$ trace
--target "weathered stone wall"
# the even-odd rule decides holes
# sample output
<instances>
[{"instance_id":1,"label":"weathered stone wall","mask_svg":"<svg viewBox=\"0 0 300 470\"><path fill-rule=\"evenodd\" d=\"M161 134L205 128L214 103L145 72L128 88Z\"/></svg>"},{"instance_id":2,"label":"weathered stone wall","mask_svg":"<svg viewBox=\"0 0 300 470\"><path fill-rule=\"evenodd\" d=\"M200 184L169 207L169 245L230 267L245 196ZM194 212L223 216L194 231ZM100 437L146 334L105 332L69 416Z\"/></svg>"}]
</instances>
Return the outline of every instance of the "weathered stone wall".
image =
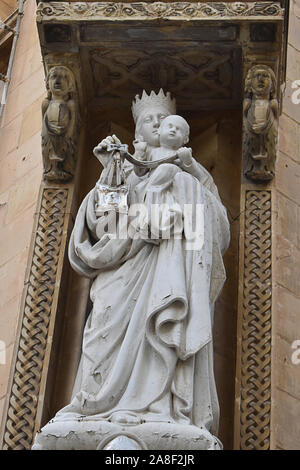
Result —
<instances>
[{"instance_id":1,"label":"weathered stone wall","mask_svg":"<svg viewBox=\"0 0 300 470\"><path fill-rule=\"evenodd\" d=\"M0 5L0 18L3 22L17 7L17 0L1 0Z\"/></svg>"},{"instance_id":2,"label":"weathered stone wall","mask_svg":"<svg viewBox=\"0 0 300 470\"><path fill-rule=\"evenodd\" d=\"M27 0L25 5L12 73L12 79L10 85L6 104L0 125L0 276L0 340L5 344L5 354L2 350L1 359L6 358L4 365L0 360L0 415L1 417L7 388L13 350L16 339L16 331L25 276L36 205L42 173L42 163L40 139L41 115L41 102L45 93L44 75L36 26L34 21L36 4L35 0Z\"/></svg>"},{"instance_id":3,"label":"weathered stone wall","mask_svg":"<svg viewBox=\"0 0 300 470\"><path fill-rule=\"evenodd\" d=\"M300 339L300 184L300 104L293 103L292 94L296 90L291 87L293 82L300 79L300 0L291 0L290 18L288 40L287 75L287 83L285 96L283 104L283 112L280 118L279 143L279 151L276 170L276 208L275 206L273 249L274 256L273 263L273 357L272 367L273 377L273 394L274 402L272 418L273 439L272 447L278 449L300 449L300 364L293 364L292 355L295 351L292 347L293 342Z\"/></svg>"}]
</instances>

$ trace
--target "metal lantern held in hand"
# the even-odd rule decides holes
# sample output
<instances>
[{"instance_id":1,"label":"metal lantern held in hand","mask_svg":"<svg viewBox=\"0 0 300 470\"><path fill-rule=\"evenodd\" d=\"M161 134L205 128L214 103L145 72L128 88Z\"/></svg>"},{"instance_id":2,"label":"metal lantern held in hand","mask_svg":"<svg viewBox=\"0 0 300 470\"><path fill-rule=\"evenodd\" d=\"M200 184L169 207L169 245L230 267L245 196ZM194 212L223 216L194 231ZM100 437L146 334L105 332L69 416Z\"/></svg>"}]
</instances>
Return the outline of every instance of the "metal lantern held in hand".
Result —
<instances>
[{"instance_id":1,"label":"metal lantern held in hand","mask_svg":"<svg viewBox=\"0 0 300 470\"><path fill-rule=\"evenodd\" d=\"M127 196L128 194L128 188L126 184L125 172L123 168L124 158L124 153L128 151L128 146L125 144L109 144L107 147L107 152L111 152L112 162L103 173L103 177L96 183L96 201L95 210L96 216L100 216L105 212L113 210L123 214L128 212Z\"/></svg>"},{"instance_id":2,"label":"metal lantern held in hand","mask_svg":"<svg viewBox=\"0 0 300 470\"><path fill-rule=\"evenodd\" d=\"M132 164L142 168L153 169L163 163L170 163L178 159L178 152L174 153L174 155L153 161L142 161L137 159L128 152L128 145L124 144L113 144L111 143L107 145L106 151L111 153L112 162L105 169L96 185L96 190L97 198L95 212L97 216L101 215L105 212L112 210L122 213L128 213L128 205L127 201L128 191L124 169L124 159L127 159ZM99 156L95 153L97 157Z\"/></svg>"}]
</instances>

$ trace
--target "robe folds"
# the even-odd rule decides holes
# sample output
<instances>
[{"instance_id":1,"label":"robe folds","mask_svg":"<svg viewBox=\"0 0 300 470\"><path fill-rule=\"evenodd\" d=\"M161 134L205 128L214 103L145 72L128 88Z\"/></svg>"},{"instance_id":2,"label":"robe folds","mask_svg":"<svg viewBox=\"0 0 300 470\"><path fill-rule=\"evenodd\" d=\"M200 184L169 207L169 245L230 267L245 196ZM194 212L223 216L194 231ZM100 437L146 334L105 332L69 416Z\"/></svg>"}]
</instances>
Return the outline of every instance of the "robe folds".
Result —
<instances>
[{"instance_id":1,"label":"robe folds","mask_svg":"<svg viewBox=\"0 0 300 470\"><path fill-rule=\"evenodd\" d=\"M214 304L225 282L225 273L222 256L229 243L229 226L226 211L221 202L211 176L199 164L199 176L195 177L173 164L163 164L141 177L137 176L129 165L127 169L127 181L129 188L129 207L142 202L149 214L153 205L159 208L156 224L157 239L149 237L150 223L144 213L134 218L134 235L123 239L114 238L104 231L109 215L95 216L95 188L83 200L77 215L69 246L69 257L72 267L80 274L93 279L90 294L93 307L85 325L81 359L76 379L71 403L60 411L58 415L74 413L108 419L121 412L140 418L141 422L160 421L204 426L212 433L217 434L219 411L213 368L213 356L212 333ZM197 205L203 206L203 245L192 249L179 220L186 204L194 211Z\"/></svg>"}]
</instances>

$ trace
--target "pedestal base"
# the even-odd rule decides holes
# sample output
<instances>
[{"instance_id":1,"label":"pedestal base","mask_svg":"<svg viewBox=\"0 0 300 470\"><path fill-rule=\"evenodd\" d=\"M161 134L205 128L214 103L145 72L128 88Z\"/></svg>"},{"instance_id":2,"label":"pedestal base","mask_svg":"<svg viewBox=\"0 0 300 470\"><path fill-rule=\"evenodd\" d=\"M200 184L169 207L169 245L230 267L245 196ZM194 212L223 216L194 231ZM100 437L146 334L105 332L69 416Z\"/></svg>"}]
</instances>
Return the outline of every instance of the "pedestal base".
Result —
<instances>
[{"instance_id":1,"label":"pedestal base","mask_svg":"<svg viewBox=\"0 0 300 470\"><path fill-rule=\"evenodd\" d=\"M52 420L37 433L32 450L101 450L110 448L109 443L120 436L126 436L128 440L135 441L135 450L141 449L156 450L222 450L222 445L218 439L209 433L205 427L201 428L191 425L184 425L161 422L152 422L135 425L122 425L110 422L94 417L83 417L78 416L77 418L65 419L57 418ZM122 442L121 438L118 442Z\"/></svg>"}]
</instances>

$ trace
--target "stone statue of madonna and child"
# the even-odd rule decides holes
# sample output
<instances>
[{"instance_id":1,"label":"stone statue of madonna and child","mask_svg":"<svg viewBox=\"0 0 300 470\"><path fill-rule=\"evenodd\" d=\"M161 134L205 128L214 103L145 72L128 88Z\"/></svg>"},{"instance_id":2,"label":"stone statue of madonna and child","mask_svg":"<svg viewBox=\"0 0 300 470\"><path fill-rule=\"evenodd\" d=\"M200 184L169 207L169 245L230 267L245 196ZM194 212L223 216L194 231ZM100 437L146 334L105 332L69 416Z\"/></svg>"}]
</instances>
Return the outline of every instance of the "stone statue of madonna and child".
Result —
<instances>
[{"instance_id":1,"label":"stone statue of madonna and child","mask_svg":"<svg viewBox=\"0 0 300 470\"><path fill-rule=\"evenodd\" d=\"M134 146L135 152L133 157L115 135L107 137L93 151L104 167L97 186L84 198L79 210L69 244L69 259L72 266L80 275L93 279L90 294L93 307L85 325L81 358L70 404L63 408L36 436L33 449L127 449L174 450L223 449L218 437L219 408L214 376L212 334L214 305L225 281L225 272L222 257L229 244L229 225L226 212L211 176L193 157L192 150L186 146L189 139L189 126L183 117L176 115L175 100L161 90L158 94L145 92L134 100L132 109L136 127Z\"/></svg>"}]
</instances>

